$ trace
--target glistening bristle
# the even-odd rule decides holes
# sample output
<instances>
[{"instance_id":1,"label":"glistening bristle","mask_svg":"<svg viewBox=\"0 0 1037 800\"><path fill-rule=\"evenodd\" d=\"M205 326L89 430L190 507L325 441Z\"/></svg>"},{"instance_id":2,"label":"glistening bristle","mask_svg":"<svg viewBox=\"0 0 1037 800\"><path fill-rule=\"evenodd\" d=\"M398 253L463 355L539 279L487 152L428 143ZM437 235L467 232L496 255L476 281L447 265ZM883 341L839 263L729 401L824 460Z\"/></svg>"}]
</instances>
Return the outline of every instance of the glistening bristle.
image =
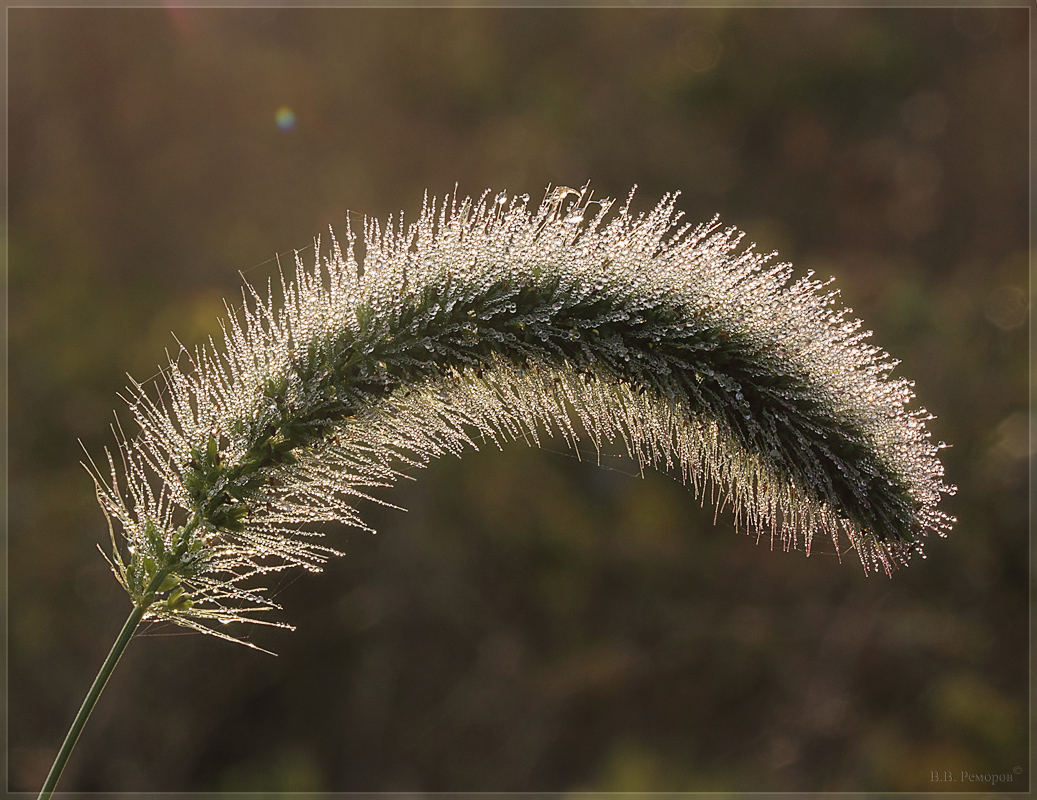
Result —
<instances>
[{"instance_id":1,"label":"glistening bristle","mask_svg":"<svg viewBox=\"0 0 1037 800\"><path fill-rule=\"evenodd\" d=\"M619 439L639 464L676 471L697 492L716 492L744 529L807 551L818 532L851 545L868 571L907 563L929 533L945 534L954 521L937 508L942 494L952 493L925 426L927 412L907 408L914 396L909 381L889 377L894 363L838 304L835 292L808 277L792 281L792 268L740 247L741 234L717 225L679 226L672 195L644 216L571 190L556 190L532 213L526 197L428 202L415 225L367 223L363 263L355 260L353 232L321 263L282 282L280 300L247 287L245 308L224 321L225 343L203 347L167 366L161 397L134 383L127 398L141 433L120 439L118 464L109 454L110 480L93 469L102 508L121 525L127 552L113 539L113 569L138 605L158 574L169 576L147 614L229 638L210 623L245 620L276 606L252 585L257 576L295 565L316 570L334 550L320 543L311 524L336 519L364 528L354 505L374 487L389 486L408 468L480 444L559 433L574 444L580 427L596 446Z\"/></svg>"}]
</instances>

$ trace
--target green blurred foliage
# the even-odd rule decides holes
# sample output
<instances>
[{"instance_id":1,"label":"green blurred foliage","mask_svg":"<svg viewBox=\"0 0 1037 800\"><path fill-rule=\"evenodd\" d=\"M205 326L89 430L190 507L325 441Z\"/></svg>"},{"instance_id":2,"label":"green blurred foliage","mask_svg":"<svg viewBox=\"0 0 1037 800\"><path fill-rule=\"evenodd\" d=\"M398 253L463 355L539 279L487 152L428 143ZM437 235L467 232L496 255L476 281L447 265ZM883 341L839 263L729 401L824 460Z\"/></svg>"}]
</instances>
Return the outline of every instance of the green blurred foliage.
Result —
<instances>
[{"instance_id":1,"label":"green blurred foliage","mask_svg":"<svg viewBox=\"0 0 1037 800\"><path fill-rule=\"evenodd\" d=\"M154 376L164 353L218 334L223 297L237 304L240 274L262 286L321 232L420 207L423 190L477 194L487 187L540 197L548 184L582 186L622 198L636 182L638 209L677 189L690 220L721 217L802 270L835 276L845 299L914 380L945 451L958 528L894 578L864 577L851 554L769 552L666 475L638 476L618 454L577 459L556 439L444 460L383 497L408 512L367 504L377 535L329 529L330 542L347 550L321 577L286 575L275 590L297 632L251 631L276 659L168 628L152 628L130 647L68 767L62 789L88 791L936 791L994 788L933 781L943 771L1013 774L1013 792L1027 788L1028 505L1028 20L1025 9L211 9L9 9L9 789L35 790L129 606L94 546L109 536L78 459L103 452L125 374ZM295 126L278 127L280 108L293 111Z\"/></svg>"}]
</instances>

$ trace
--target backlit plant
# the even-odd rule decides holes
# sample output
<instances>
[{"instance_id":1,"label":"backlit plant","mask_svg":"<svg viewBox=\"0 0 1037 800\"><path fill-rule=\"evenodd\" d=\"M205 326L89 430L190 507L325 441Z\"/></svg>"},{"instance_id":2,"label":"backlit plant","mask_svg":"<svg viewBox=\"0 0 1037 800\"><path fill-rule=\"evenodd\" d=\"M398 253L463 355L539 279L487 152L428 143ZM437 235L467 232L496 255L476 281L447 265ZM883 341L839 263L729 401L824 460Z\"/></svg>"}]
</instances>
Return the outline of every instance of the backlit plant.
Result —
<instances>
[{"instance_id":1,"label":"backlit plant","mask_svg":"<svg viewBox=\"0 0 1037 800\"><path fill-rule=\"evenodd\" d=\"M165 368L157 391L135 382L126 395L135 428L100 465L90 461L100 503L112 526L111 568L133 601L133 610L69 733L41 795L49 796L101 689L141 620L164 620L232 640L222 623L258 621L277 606L257 583L266 574L298 566L315 571L336 551L322 541L319 523L334 519L364 528L355 503L437 456L487 444L559 434L573 446L584 436L596 449L619 441L636 464L670 470L721 507L731 506L737 526L787 548L809 549L817 534L855 551L867 571L891 571L922 551L927 534L946 534L953 522L937 505L950 492L921 408L912 410L912 383L890 375L896 364L837 302L837 292L809 277L792 280L792 268L740 246L741 234L717 225L681 225L671 195L643 216L564 188L531 212L527 197L428 202L414 225L366 223L364 258L355 258L355 236L347 230L344 250L333 238L330 256L261 293L247 285L242 309L223 320L225 340L180 355Z\"/></svg>"}]
</instances>

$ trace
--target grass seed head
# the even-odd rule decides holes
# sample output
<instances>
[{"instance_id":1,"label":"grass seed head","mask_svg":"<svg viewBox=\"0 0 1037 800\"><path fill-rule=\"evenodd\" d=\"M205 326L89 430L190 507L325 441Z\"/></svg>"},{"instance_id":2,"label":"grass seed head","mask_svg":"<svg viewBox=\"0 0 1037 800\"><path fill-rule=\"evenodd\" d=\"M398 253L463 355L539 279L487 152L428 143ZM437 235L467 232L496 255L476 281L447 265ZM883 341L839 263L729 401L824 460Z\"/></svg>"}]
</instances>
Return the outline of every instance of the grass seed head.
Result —
<instances>
[{"instance_id":1,"label":"grass seed head","mask_svg":"<svg viewBox=\"0 0 1037 800\"><path fill-rule=\"evenodd\" d=\"M256 584L266 574L297 566L316 571L335 551L322 542L318 523L336 519L363 528L356 502L434 458L484 444L559 434L574 446L584 436L596 449L618 440L637 464L675 471L693 488L732 508L739 527L807 553L818 533L856 551L866 570L890 571L921 552L927 534L945 535L954 521L938 508L942 495L952 493L925 424L932 416L914 408L911 382L890 376L895 363L839 304L836 292L809 276L793 280L791 267L741 247L742 234L717 224L682 225L671 195L645 215L571 189L558 189L534 211L525 195L427 201L412 225L364 223L364 260L355 258L356 237L347 226L344 247L333 236L329 255L264 294L246 285L242 309L223 320L223 345L210 344L170 360L156 389L133 383L126 394L139 434L123 435L103 471L90 461L102 509L118 523L122 542L113 534L112 570L137 604L149 604L148 615L229 638L215 623L248 620L277 607Z\"/></svg>"}]
</instances>

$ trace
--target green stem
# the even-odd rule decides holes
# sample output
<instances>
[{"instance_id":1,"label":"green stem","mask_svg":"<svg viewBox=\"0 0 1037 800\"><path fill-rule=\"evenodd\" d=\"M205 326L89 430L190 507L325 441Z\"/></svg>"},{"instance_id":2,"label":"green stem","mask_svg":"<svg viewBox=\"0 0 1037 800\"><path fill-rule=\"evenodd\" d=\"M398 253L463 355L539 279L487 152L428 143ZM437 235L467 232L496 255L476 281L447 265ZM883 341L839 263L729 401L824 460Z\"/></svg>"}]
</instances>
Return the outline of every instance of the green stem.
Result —
<instances>
[{"instance_id":1,"label":"green stem","mask_svg":"<svg viewBox=\"0 0 1037 800\"><path fill-rule=\"evenodd\" d=\"M141 606L135 605L91 687L61 747L39 796L39 800L49 800L77 741L93 709L110 676L146 612L149 604Z\"/></svg>"}]
</instances>

